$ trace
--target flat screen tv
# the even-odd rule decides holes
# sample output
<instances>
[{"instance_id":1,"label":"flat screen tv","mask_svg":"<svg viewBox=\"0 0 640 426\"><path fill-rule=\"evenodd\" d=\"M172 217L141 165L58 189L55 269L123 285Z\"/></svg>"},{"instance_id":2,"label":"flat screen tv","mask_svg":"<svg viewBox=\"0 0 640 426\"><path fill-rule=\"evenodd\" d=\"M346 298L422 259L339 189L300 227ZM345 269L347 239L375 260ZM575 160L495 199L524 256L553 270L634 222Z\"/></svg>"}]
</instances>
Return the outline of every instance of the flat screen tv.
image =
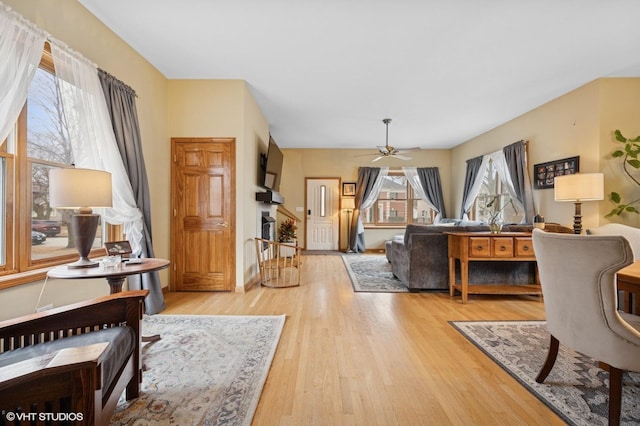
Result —
<instances>
[{"instance_id":1,"label":"flat screen tv","mask_svg":"<svg viewBox=\"0 0 640 426\"><path fill-rule=\"evenodd\" d=\"M278 193L280 184L283 162L283 154L271 136L270 136L265 169L263 185L264 187Z\"/></svg>"}]
</instances>

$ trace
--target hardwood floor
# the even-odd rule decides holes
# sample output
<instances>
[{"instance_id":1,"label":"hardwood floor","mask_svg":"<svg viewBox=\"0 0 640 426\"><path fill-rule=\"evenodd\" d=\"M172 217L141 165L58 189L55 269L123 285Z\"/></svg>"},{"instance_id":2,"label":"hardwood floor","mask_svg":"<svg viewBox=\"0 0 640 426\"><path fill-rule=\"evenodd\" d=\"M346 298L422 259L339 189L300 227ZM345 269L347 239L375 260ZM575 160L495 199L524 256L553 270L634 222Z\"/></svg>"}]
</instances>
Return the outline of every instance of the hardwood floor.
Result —
<instances>
[{"instance_id":1,"label":"hardwood floor","mask_svg":"<svg viewBox=\"0 0 640 426\"><path fill-rule=\"evenodd\" d=\"M282 289L258 287L243 293L169 293L166 298L167 309L162 314L271 315L286 313L286 323L252 425L425 425L564 424L554 413L447 323L452 320L509 320L544 319L544 304L532 298L508 296L471 296L467 306L445 293L354 293L340 256L304 256L302 286ZM541 364L547 351L540 348Z\"/></svg>"}]
</instances>

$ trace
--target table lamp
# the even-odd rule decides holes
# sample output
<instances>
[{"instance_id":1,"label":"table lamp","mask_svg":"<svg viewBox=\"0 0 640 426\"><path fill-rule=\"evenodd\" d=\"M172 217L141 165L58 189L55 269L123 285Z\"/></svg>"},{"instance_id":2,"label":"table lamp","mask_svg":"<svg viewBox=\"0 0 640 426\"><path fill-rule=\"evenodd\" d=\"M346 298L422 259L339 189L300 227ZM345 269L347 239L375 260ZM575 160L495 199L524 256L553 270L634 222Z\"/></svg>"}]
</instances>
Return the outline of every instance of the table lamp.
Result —
<instances>
[{"instance_id":1,"label":"table lamp","mask_svg":"<svg viewBox=\"0 0 640 426\"><path fill-rule=\"evenodd\" d=\"M350 245L350 218L351 214L355 208L355 202L354 198L342 198L342 209L347 212L347 233L348 231L347 240L347 253L352 252Z\"/></svg>"},{"instance_id":2,"label":"table lamp","mask_svg":"<svg viewBox=\"0 0 640 426\"><path fill-rule=\"evenodd\" d=\"M49 203L51 207L62 209L78 209L78 212L72 215L70 224L73 231L75 247L80 257L76 262L66 265L70 268L81 268L96 267L100 264L87 258L91 250L100 218L99 214L93 214L92 208L112 207L112 181L110 173L98 170L69 168L67 169L51 169L49 173Z\"/></svg>"},{"instance_id":3,"label":"table lamp","mask_svg":"<svg viewBox=\"0 0 640 426\"><path fill-rule=\"evenodd\" d=\"M602 173L576 173L576 174L557 176L554 181L554 197L555 201L566 202L575 202L574 224L573 228L575 234L580 234L582 229L581 203L584 201L595 201L604 199L604 178Z\"/></svg>"}]
</instances>

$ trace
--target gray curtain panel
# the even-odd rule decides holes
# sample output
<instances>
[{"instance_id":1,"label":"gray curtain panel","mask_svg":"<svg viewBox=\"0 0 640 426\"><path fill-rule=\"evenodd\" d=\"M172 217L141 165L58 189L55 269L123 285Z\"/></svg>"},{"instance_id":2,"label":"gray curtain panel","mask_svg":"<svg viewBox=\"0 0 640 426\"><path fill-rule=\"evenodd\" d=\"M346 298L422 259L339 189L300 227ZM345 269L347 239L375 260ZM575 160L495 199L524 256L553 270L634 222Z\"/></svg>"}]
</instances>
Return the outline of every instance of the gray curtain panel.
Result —
<instances>
[{"instance_id":1,"label":"gray curtain panel","mask_svg":"<svg viewBox=\"0 0 640 426\"><path fill-rule=\"evenodd\" d=\"M137 206L143 215L144 229L144 238L141 257L151 258L155 257L152 242L150 202L147 174L143 156L138 118L135 100L136 95L133 89L106 72L99 69L98 73L105 97L118 147L132 187ZM165 304L158 272L152 272L139 275L129 276L128 281L130 289L146 289L150 291L145 301L145 310L147 314L155 314L165 309Z\"/></svg>"},{"instance_id":2,"label":"gray curtain panel","mask_svg":"<svg viewBox=\"0 0 640 426\"><path fill-rule=\"evenodd\" d=\"M532 223L535 212L531 187L527 167L527 163L526 142L521 140L503 148L503 152L508 166L516 196L523 206L525 215L523 223Z\"/></svg>"},{"instance_id":3,"label":"gray curtain panel","mask_svg":"<svg viewBox=\"0 0 640 426\"><path fill-rule=\"evenodd\" d=\"M475 181L478 177L478 174L483 158L482 156L478 157L467 160L467 166L464 184L463 193L462 205L460 214L460 218L463 218L465 213L464 208L466 204L469 193Z\"/></svg>"},{"instance_id":4,"label":"gray curtain panel","mask_svg":"<svg viewBox=\"0 0 640 426\"><path fill-rule=\"evenodd\" d=\"M440 175L438 167L432 167L428 168L417 168L417 173L421 184L427 198L430 203L435 206L439 213L441 218L446 218L446 212L442 192Z\"/></svg>"},{"instance_id":5,"label":"gray curtain panel","mask_svg":"<svg viewBox=\"0 0 640 426\"><path fill-rule=\"evenodd\" d=\"M350 248L355 252L365 252L366 248L364 238L364 232L358 233L358 221L360 217L360 206L370 193L380 173L380 168L366 167L360 167L358 170L358 178L356 187L355 202L355 208L354 213L351 219L350 230L351 239Z\"/></svg>"}]
</instances>

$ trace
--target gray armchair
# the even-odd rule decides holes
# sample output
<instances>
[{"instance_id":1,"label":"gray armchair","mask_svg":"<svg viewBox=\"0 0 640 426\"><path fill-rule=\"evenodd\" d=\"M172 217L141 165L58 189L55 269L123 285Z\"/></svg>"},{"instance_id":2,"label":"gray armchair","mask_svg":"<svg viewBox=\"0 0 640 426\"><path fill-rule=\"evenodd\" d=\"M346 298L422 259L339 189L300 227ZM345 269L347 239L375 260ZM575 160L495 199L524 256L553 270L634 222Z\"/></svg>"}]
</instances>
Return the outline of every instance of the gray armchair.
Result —
<instances>
[{"instance_id":1,"label":"gray armchair","mask_svg":"<svg viewBox=\"0 0 640 426\"><path fill-rule=\"evenodd\" d=\"M609 424L618 425L620 420L622 388L622 372L627 371L640 371L640 317L617 311L617 295L615 277L617 271L633 262L633 253L629 243L624 237L617 235L604 235L592 236L548 233L538 230L533 230L533 241L544 299L547 325L551 337L547 359L536 379L539 384L543 382L553 367L560 342L587 356L599 361L609 370L610 377L609 400Z\"/></svg>"}]
</instances>

